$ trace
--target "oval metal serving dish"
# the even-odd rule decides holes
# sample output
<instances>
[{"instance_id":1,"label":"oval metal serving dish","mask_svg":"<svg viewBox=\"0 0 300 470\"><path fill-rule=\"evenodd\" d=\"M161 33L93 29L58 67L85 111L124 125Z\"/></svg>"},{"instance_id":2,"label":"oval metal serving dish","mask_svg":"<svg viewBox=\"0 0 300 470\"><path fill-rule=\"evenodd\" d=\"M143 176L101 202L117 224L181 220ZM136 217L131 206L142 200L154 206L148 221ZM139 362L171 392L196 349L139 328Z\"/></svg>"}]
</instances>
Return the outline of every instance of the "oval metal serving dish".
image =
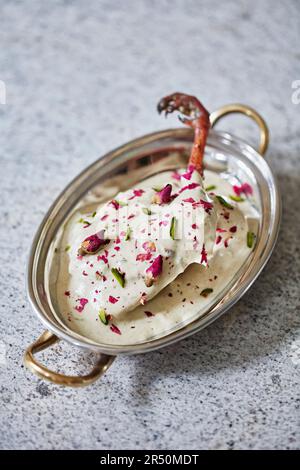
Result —
<instances>
[{"instance_id":1,"label":"oval metal serving dish","mask_svg":"<svg viewBox=\"0 0 300 470\"><path fill-rule=\"evenodd\" d=\"M53 307L48 290L48 276L49 264L47 257L58 231L77 205L89 194L97 193L115 177L121 176L122 184L121 191L128 188L126 175L131 175L130 187L134 182L132 174L137 182L142 178L148 177L160 171L173 169L185 166L194 136L190 129L172 129L153 133L134 140L105 155L86 169L75 179L69 185L57 199L47 213L34 239L29 258L27 283L30 302L35 312L47 330L39 339L28 348L25 354L25 365L38 375L59 384L73 386L86 385L96 380L109 366L118 354L131 354L142 353L157 349L186 337L206 327L227 311L248 289L260 273L270 256L276 241L279 228L281 205L276 182L268 165L262 156L268 145L268 130L262 118L252 109L243 105L229 105L211 114L212 126L224 115L234 112L246 114L257 122L261 131L260 153L243 141L227 133L210 130L205 156L205 167L215 172L222 173L230 182L249 181L254 189L257 212L259 216L260 224L255 248L239 275L235 277L223 296L208 311L166 335L133 345L118 345L100 344L74 333L59 321ZM51 371L37 361L33 354L52 345L61 338L79 347L95 351L98 355L97 362L93 370L85 376L67 376Z\"/></svg>"}]
</instances>

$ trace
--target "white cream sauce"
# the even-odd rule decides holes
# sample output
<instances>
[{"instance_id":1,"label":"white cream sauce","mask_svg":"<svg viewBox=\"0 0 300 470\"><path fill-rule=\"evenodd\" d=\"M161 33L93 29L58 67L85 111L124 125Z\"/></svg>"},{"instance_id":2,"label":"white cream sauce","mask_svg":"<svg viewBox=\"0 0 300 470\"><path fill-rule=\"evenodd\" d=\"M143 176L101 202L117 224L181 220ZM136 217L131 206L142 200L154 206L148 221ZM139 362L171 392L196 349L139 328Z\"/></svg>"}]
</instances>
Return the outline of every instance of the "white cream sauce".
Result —
<instances>
[{"instance_id":1,"label":"white cream sauce","mask_svg":"<svg viewBox=\"0 0 300 470\"><path fill-rule=\"evenodd\" d=\"M205 171L204 187L215 187L206 193L201 186L201 178L194 172L189 181L170 172L164 172L147 179L133 189L120 193L115 198L121 204L118 210L110 203L103 204L93 213L75 213L65 227L54 257L58 271L55 283L57 304L63 323L74 332L98 342L109 344L134 344L167 334L178 327L191 321L203 314L221 297L223 292L246 261L251 251L247 244L247 231L256 233L258 225L249 198L242 196L242 202L234 202L228 197L235 194L231 185L214 172ZM96 253L80 257L77 252L82 240L104 228L111 242ZM163 257L163 273L151 287L146 287L144 279L146 270L160 253ZM178 194L169 204L151 204L155 189L164 187L168 183L172 183L172 194ZM116 268L125 274L125 283L123 288L111 273L111 268ZM103 308L110 319L107 325L103 324L98 314ZM175 240L170 237L170 226L172 218L176 218ZM193 204L191 200L212 203L213 207L209 210L202 204ZM232 208L225 207L215 195L222 195ZM144 244L150 241L154 243L151 253ZM201 254L204 246L207 257L207 263ZM126 240L128 224L131 230L130 238ZM195 187L185 188L195 182Z\"/></svg>"}]
</instances>

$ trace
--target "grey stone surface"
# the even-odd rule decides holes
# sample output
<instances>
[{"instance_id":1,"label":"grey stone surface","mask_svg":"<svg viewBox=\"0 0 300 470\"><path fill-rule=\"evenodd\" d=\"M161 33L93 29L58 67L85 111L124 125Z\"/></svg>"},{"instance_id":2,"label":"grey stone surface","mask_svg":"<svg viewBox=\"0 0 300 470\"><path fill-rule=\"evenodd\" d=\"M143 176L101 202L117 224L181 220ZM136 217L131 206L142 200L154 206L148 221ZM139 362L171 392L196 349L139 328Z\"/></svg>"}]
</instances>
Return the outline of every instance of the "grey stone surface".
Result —
<instances>
[{"instance_id":1,"label":"grey stone surface","mask_svg":"<svg viewBox=\"0 0 300 470\"><path fill-rule=\"evenodd\" d=\"M138 1L7 1L1 0L0 55L0 79L6 83L6 105L0 105L1 212L0 239L0 402L1 448L42 449L47 448L80 449L85 448L208 449L299 449L299 393L300 351L299 318L299 151L299 126L300 106L292 103L292 82L300 78L299 58L300 8L298 1ZM270 125L271 143L267 158L278 178L283 196L283 222L277 247L267 267L251 289L229 314L204 331L165 350L145 355L118 359L104 378L93 386L79 390L64 389L40 381L22 367L23 350L43 329L27 303L25 289L26 258L34 232L51 202L75 175L104 152L136 136L177 123L172 117L167 123L155 113L155 105L159 97L176 89L200 96L210 110L229 102L245 102L259 110ZM85 370L93 358L71 346L62 343L41 357L51 366L74 373ZM222 127L255 143L256 129L243 118L229 119Z\"/></svg>"}]
</instances>

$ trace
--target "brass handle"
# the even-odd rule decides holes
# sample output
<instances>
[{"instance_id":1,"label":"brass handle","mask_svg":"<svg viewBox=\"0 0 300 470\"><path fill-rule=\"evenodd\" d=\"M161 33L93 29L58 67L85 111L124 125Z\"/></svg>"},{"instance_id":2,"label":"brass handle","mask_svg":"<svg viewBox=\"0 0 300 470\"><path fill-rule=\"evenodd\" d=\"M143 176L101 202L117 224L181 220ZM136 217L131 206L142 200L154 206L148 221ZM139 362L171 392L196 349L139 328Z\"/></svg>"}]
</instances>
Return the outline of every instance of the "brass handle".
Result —
<instances>
[{"instance_id":1,"label":"brass handle","mask_svg":"<svg viewBox=\"0 0 300 470\"><path fill-rule=\"evenodd\" d=\"M267 150L269 142L269 131L266 123L262 116L258 113L252 108L248 106L241 104L232 104L226 105L215 111L210 114L211 127L214 127L217 122L223 117L229 114L236 113L240 113L245 115L249 117L255 121L258 125L260 129L260 141L259 145L258 150L261 155L264 155Z\"/></svg>"},{"instance_id":2,"label":"brass handle","mask_svg":"<svg viewBox=\"0 0 300 470\"><path fill-rule=\"evenodd\" d=\"M40 378L48 380L56 384L74 387L81 387L86 386L96 381L99 377L105 373L116 357L103 354L100 355L92 371L86 375L72 376L64 375L50 370L45 366L40 363L34 358L34 354L46 349L59 341L59 338L50 331L45 331L37 340L28 347L24 355L24 364L29 370L40 377Z\"/></svg>"}]
</instances>

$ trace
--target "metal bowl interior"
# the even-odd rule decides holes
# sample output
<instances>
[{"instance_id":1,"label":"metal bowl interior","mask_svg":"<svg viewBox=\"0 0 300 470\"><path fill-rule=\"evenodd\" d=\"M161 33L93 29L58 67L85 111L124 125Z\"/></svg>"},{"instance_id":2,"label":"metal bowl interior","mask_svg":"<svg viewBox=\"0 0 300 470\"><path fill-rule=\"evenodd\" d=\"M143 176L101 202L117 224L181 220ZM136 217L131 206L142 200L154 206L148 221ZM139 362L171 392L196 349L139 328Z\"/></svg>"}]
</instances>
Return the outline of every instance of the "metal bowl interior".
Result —
<instances>
[{"instance_id":1,"label":"metal bowl interior","mask_svg":"<svg viewBox=\"0 0 300 470\"><path fill-rule=\"evenodd\" d=\"M205 163L206 168L219 172L232 181L248 181L252 184L257 202L256 209L259 215L260 227L254 251L243 268L233 280L220 299L203 315L164 336L140 344L119 346L98 343L79 335L65 327L57 318L48 292L49 252L61 227L83 198L96 193L101 194L101 187L110 185L116 176L122 179L122 190L126 189L139 179L148 177L160 171L178 168L186 164L193 137L192 132L188 129L171 129L150 134L132 141L103 156L74 179L52 205L43 220L33 242L29 258L27 283L29 299L34 310L43 324L60 338L81 347L111 355L141 353L160 348L192 334L204 328L221 316L246 292L262 270L269 258L275 244L279 228L281 209L280 199L275 179L268 165L261 155L245 142L227 133L211 131L206 148ZM130 174L130 185L127 180Z\"/></svg>"}]
</instances>

